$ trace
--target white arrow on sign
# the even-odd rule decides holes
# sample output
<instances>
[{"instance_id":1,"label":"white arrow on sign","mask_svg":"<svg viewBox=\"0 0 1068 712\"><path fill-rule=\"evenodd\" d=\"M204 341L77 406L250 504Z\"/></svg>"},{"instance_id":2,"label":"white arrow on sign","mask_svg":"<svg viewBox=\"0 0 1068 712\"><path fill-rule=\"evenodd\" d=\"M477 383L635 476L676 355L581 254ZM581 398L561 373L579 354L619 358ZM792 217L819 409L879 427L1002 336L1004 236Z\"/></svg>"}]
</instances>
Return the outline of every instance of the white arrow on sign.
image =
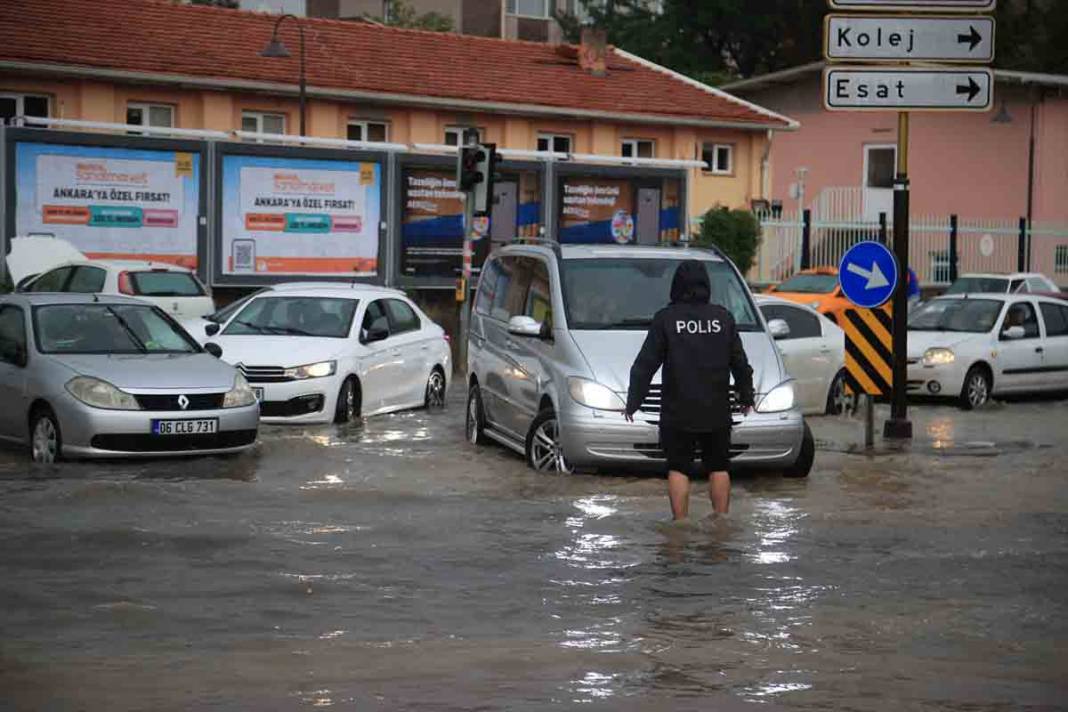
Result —
<instances>
[{"instance_id":1,"label":"white arrow on sign","mask_svg":"<svg viewBox=\"0 0 1068 712\"><path fill-rule=\"evenodd\" d=\"M986 16L966 17L928 17L828 15L825 24L825 57L831 60L879 60L900 61L921 60L951 62L986 63L994 60L995 19Z\"/></svg>"},{"instance_id":2,"label":"white arrow on sign","mask_svg":"<svg viewBox=\"0 0 1068 712\"><path fill-rule=\"evenodd\" d=\"M832 9L863 10L878 10L904 12L990 12L996 9L996 0L843 0L829 0L829 4Z\"/></svg>"},{"instance_id":3,"label":"white arrow on sign","mask_svg":"<svg viewBox=\"0 0 1068 712\"><path fill-rule=\"evenodd\" d=\"M876 262L872 262L872 270L866 270L855 263L848 264L847 271L862 277L868 280L865 289L874 289L889 286L890 284Z\"/></svg>"},{"instance_id":4,"label":"white arrow on sign","mask_svg":"<svg viewBox=\"0 0 1068 712\"><path fill-rule=\"evenodd\" d=\"M829 67L824 70L824 93L825 107L829 110L895 110L899 111L922 110L989 111L993 103L993 72L988 69L921 68Z\"/></svg>"}]
</instances>

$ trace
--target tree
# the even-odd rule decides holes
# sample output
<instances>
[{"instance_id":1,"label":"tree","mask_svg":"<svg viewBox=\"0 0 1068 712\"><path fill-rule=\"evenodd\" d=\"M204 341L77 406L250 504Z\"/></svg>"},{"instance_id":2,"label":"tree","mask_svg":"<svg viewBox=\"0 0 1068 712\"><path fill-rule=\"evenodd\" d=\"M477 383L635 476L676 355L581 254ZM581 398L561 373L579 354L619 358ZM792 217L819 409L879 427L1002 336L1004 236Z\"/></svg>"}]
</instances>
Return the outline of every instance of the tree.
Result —
<instances>
[{"instance_id":1,"label":"tree","mask_svg":"<svg viewBox=\"0 0 1068 712\"><path fill-rule=\"evenodd\" d=\"M454 30L452 17L436 12L418 13L406 0L389 0L384 24L391 26L440 32L450 32Z\"/></svg>"},{"instance_id":2,"label":"tree","mask_svg":"<svg viewBox=\"0 0 1068 712\"><path fill-rule=\"evenodd\" d=\"M747 274L753 265L759 243L759 223L751 211L738 209L733 210L720 206L711 209L702 216L700 230L693 237L694 243L699 246L715 245L731 259L743 275Z\"/></svg>"}]
</instances>

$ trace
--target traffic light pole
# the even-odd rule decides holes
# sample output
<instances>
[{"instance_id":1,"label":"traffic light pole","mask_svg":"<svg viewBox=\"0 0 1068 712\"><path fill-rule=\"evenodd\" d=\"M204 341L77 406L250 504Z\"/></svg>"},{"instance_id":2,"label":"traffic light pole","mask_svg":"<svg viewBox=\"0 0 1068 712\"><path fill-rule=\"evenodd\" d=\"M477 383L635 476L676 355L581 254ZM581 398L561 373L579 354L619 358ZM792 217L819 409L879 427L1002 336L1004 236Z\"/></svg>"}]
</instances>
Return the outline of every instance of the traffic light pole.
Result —
<instances>
[{"instance_id":1,"label":"traffic light pole","mask_svg":"<svg viewBox=\"0 0 1068 712\"><path fill-rule=\"evenodd\" d=\"M907 338L909 243L909 185L908 172L909 112L898 112L897 174L894 183L893 210L893 246L897 262L899 279L892 298L893 310L892 326L893 375L891 417L884 425L884 437L891 439L912 439L912 423L908 420L907 403Z\"/></svg>"},{"instance_id":2,"label":"traffic light pole","mask_svg":"<svg viewBox=\"0 0 1068 712\"><path fill-rule=\"evenodd\" d=\"M465 196L465 202L463 224L464 229L461 283L462 297L460 316L460 341L457 351L463 373L466 375L468 366L467 362L468 340L471 314L470 299L470 281L472 269L473 245L472 235L473 231L474 207L475 198L473 192L467 192Z\"/></svg>"}]
</instances>

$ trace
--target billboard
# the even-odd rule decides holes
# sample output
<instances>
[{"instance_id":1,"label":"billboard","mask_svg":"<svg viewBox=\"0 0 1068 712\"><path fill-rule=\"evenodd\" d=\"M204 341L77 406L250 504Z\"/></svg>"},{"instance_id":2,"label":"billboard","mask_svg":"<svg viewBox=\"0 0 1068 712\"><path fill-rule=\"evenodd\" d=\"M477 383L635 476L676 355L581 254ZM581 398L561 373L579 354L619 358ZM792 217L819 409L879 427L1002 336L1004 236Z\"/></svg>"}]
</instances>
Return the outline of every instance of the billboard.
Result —
<instances>
[{"instance_id":1,"label":"billboard","mask_svg":"<svg viewBox=\"0 0 1068 712\"><path fill-rule=\"evenodd\" d=\"M560 242L585 243L609 243L628 244L635 240L635 190L631 179L596 176L566 177L562 182L560 226Z\"/></svg>"},{"instance_id":2,"label":"billboard","mask_svg":"<svg viewBox=\"0 0 1068 712\"><path fill-rule=\"evenodd\" d=\"M404 195L401 216L401 270L403 275L415 277L428 276L452 278L460 274L462 269L464 196L458 190L454 169L411 167L404 170L402 181ZM473 266L477 269L483 262L490 249L489 220L482 218L475 221L475 231L479 236L474 243Z\"/></svg>"},{"instance_id":3,"label":"billboard","mask_svg":"<svg viewBox=\"0 0 1068 712\"><path fill-rule=\"evenodd\" d=\"M375 276L378 270L379 227L381 222L382 167L380 163L325 159L305 159L229 154L222 158L222 274L229 275Z\"/></svg>"},{"instance_id":4,"label":"billboard","mask_svg":"<svg viewBox=\"0 0 1068 712\"><path fill-rule=\"evenodd\" d=\"M97 146L81 146L19 141L15 148L16 234L48 233L65 240L92 259L132 259L164 261L192 268L197 267L201 164L199 153Z\"/></svg>"}]
</instances>

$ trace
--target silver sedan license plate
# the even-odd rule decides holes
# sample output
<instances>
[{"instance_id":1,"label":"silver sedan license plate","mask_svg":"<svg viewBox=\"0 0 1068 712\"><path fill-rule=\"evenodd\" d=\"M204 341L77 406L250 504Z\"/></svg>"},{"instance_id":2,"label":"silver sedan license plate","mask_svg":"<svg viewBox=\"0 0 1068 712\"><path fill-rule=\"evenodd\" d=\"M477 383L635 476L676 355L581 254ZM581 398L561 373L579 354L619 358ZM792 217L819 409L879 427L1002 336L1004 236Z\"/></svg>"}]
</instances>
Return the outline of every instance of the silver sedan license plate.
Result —
<instances>
[{"instance_id":1,"label":"silver sedan license plate","mask_svg":"<svg viewBox=\"0 0 1068 712\"><path fill-rule=\"evenodd\" d=\"M162 420L152 419L152 434L157 435L189 435L214 434L218 432L218 418L213 418L200 419Z\"/></svg>"}]
</instances>

